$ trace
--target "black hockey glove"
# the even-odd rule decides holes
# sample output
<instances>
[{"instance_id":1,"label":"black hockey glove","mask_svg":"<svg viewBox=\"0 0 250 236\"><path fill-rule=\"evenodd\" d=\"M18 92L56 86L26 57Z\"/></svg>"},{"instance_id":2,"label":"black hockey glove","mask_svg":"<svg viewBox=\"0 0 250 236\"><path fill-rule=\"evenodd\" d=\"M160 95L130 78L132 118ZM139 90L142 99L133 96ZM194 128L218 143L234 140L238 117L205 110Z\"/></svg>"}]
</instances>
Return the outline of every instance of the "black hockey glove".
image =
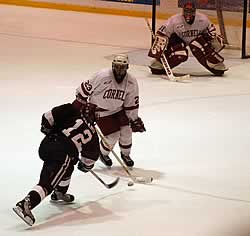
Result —
<instances>
[{"instance_id":1,"label":"black hockey glove","mask_svg":"<svg viewBox=\"0 0 250 236\"><path fill-rule=\"evenodd\" d=\"M89 172L94 166L94 164L88 165L87 165L81 161L79 161L77 167L79 170L85 173Z\"/></svg>"},{"instance_id":2,"label":"black hockey glove","mask_svg":"<svg viewBox=\"0 0 250 236\"><path fill-rule=\"evenodd\" d=\"M132 121L130 121L130 126L133 132L142 132L146 131L144 124L140 117L139 116L136 120Z\"/></svg>"},{"instance_id":3,"label":"black hockey glove","mask_svg":"<svg viewBox=\"0 0 250 236\"><path fill-rule=\"evenodd\" d=\"M40 130L43 134L48 135L52 133L52 128L48 128L43 125L42 125Z\"/></svg>"},{"instance_id":4,"label":"black hockey glove","mask_svg":"<svg viewBox=\"0 0 250 236\"><path fill-rule=\"evenodd\" d=\"M90 103L86 103L86 105L82 107L81 113L82 115L86 120L89 124L94 125L95 125L97 120L98 120L98 117L96 111L97 105Z\"/></svg>"},{"instance_id":5,"label":"black hockey glove","mask_svg":"<svg viewBox=\"0 0 250 236\"><path fill-rule=\"evenodd\" d=\"M56 140L58 136L56 132L55 133L55 129L54 125L53 128L44 117L44 115L42 118L42 122L40 131L47 136L50 141L54 141Z\"/></svg>"},{"instance_id":6,"label":"black hockey glove","mask_svg":"<svg viewBox=\"0 0 250 236\"><path fill-rule=\"evenodd\" d=\"M41 128L40 130L43 134L48 135L52 133L53 132L53 128L49 123L47 119L45 117L43 113L41 124Z\"/></svg>"}]
</instances>

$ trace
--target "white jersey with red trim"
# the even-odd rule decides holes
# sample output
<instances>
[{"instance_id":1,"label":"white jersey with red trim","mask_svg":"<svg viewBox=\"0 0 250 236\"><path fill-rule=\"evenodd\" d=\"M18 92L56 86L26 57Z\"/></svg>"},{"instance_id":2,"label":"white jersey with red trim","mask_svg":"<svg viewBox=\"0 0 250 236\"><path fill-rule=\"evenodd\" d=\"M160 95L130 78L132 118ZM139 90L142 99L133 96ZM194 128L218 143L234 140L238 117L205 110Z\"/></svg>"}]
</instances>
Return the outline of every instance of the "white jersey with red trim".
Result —
<instances>
[{"instance_id":1,"label":"white jersey with red trim","mask_svg":"<svg viewBox=\"0 0 250 236\"><path fill-rule=\"evenodd\" d=\"M83 81L77 89L76 93L81 95L83 98L88 99L89 102L95 104L100 108L105 109L104 111L100 111L100 117L110 115L120 111L124 108L129 119L133 120L137 119L138 115L139 101L139 90L137 81L132 75L127 72L126 76L122 82L118 84L115 79L113 74L112 69L104 69L94 74L88 81Z\"/></svg>"},{"instance_id":2,"label":"white jersey with red trim","mask_svg":"<svg viewBox=\"0 0 250 236\"><path fill-rule=\"evenodd\" d=\"M200 13L196 13L194 22L191 25L186 22L182 14L177 14L171 17L161 26L157 32L165 35L169 38L171 34L176 33L187 45L200 34L205 33L209 31L211 33L215 31L215 28L206 15Z\"/></svg>"}]
</instances>

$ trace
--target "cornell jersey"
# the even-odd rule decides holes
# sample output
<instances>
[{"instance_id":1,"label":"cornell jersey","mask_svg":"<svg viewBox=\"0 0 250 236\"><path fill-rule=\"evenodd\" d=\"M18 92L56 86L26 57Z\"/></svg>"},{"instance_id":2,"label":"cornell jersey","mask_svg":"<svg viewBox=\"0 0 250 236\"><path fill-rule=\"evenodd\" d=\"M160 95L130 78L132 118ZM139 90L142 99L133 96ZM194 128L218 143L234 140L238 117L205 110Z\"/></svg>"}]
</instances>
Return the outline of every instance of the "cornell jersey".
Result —
<instances>
[{"instance_id":1,"label":"cornell jersey","mask_svg":"<svg viewBox=\"0 0 250 236\"><path fill-rule=\"evenodd\" d=\"M171 34L175 33L188 45L194 39L199 35L208 31L211 32L215 31L215 27L212 25L207 16L204 15L199 13L196 13L195 19L193 23L191 25L186 22L182 14L178 14L171 17L161 26L157 32L158 33L159 32L169 37L170 39Z\"/></svg>"},{"instance_id":2,"label":"cornell jersey","mask_svg":"<svg viewBox=\"0 0 250 236\"><path fill-rule=\"evenodd\" d=\"M81 95L84 98L89 99L89 103L98 104L98 107L102 109L99 115L102 117L110 115L120 111L124 109L129 119L133 120L138 117L139 100L138 89L138 85L137 80L128 73L126 75L124 79L121 83L117 83L114 77L112 69L103 69L93 75L91 79L83 82L77 90L76 93Z\"/></svg>"}]
</instances>

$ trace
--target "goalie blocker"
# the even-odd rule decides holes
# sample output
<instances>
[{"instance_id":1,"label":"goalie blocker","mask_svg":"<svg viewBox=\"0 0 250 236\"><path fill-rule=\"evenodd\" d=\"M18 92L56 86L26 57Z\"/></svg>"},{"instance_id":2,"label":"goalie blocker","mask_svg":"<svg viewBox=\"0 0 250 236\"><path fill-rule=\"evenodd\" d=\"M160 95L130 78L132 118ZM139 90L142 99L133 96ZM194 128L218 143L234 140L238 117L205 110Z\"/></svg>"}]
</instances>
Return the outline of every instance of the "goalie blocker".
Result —
<instances>
[{"instance_id":1,"label":"goalie blocker","mask_svg":"<svg viewBox=\"0 0 250 236\"><path fill-rule=\"evenodd\" d=\"M162 35L156 35L154 39L154 41L149 51L148 55L149 57L158 58L156 59L160 60L160 58L165 49L165 48L168 43L168 38L166 36Z\"/></svg>"},{"instance_id":2,"label":"goalie blocker","mask_svg":"<svg viewBox=\"0 0 250 236\"><path fill-rule=\"evenodd\" d=\"M166 40L167 46L165 51L161 52L164 53L170 67L171 68L173 68L184 62L188 59L188 51L186 47L186 45L175 33L173 34L172 34L170 38ZM151 70L152 74L166 74L166 72L161 62L159 53L154 55L151 49L149 50L148 56L156 58L149 67ZM153 48L155 43L156 41L155 41L152 47Z\"/></svg>"}]
</instances>

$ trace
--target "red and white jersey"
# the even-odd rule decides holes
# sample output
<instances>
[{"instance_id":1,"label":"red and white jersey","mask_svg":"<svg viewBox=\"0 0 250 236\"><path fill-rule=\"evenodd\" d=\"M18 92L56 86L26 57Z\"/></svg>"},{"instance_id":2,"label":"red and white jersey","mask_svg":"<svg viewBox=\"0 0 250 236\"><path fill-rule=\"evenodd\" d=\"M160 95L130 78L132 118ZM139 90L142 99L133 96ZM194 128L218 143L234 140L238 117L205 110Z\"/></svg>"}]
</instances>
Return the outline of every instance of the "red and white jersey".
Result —
<instances>
[{"instance_id":1,"label":"red and white jersey","mask_svg":"<svg viewBox=\"0 0 250 236\"><path fill-rule=\"evenodd\" d=\"M211 31L215 31L215 28L206 15L200 13L196 13L195 19L193 23L191 25L186 22L182 14L177 14L171 17L161 26L157 32L165 35L169 38L171 34L175 33L188 45L194 39L199 35L208 31L211 32Z\"/></svg>"},{"instance_id":2,"label":"red and white jersey","mask_svg":"<svg viewBox=\"0 0 250 236\"><path fill-rule=\"evenodd\" d=\"M124 108L129 119L134 120L138 118L139 98L139 92L137 80L133 76L127 72L126 76L122 82L118 84L115 79L113 74L112 69L104 69L94 74L88 81L83 81L79 87L77 88L76 93L81 95L84 98L88 99L89 102L95 104L100 108L105 109L104 111L100 111L100 117L110 115L120 111Z\"/></svg>"}]
</instances>

